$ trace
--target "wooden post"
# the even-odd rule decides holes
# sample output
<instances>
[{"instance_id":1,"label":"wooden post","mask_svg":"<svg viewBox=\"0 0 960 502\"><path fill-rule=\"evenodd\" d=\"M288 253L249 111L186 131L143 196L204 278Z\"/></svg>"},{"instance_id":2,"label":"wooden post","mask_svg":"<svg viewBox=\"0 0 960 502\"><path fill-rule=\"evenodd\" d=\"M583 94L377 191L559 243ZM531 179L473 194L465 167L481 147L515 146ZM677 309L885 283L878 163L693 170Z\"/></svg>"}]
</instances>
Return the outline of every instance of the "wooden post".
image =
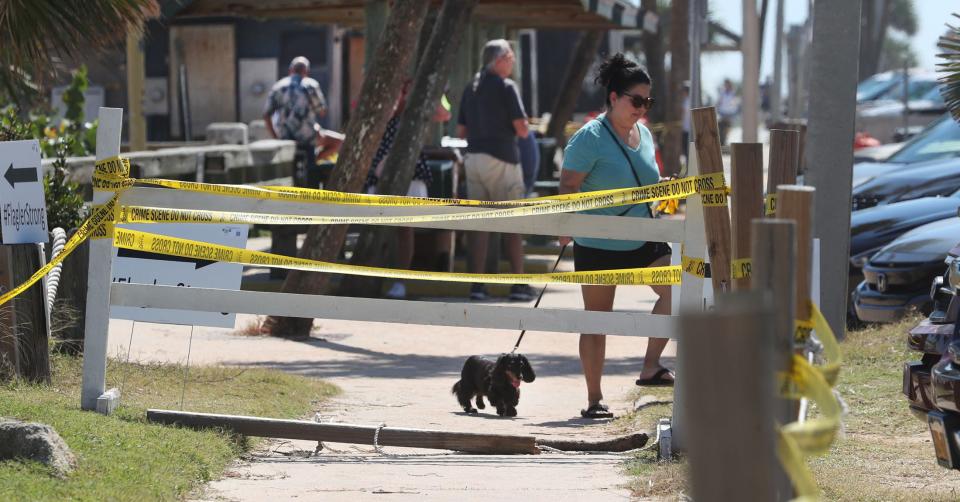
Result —
<instances>
[{"instance_id":1,"label":"wooden post","mask_svg":"<svg viewBox=\"0 0 960 502\"><path fill-rule=\"evenodd\" d=\"M730 258L731 254L730 235L730 216L727 207L703 207L705 225L707 236L707 247L711 265L711 278L715 295L730 290L731 284ZM692 123L700 174L724 172L715 107L705 107L692 109Z\"/></svg>"},{"instance_id":2,"label":"wooden post","mask_svg":"<svg viewBox=\"0 0 960 502\"><path fill-rule=\"evenodd\" d=\"M811 299L811 277L813 208L815 189L811 187L794 185L780 185L777 191L778 199L776 218L796 221L796 240L797 244L796 261L796 294L795 303L796 307L795 316L797 320L808 320L811 315L810 303Z\"/></svg>"},{"instance_id":3,"label":"wooden post","mask_svg":"<svg viewBox=\"0 0 960 502\"><path fill-rule=\"evenodd\" d=\"M110 294L112 262L112 243L110 239L94 239L90 241L87 297L84 336L83 378L82 382L81 409L95 411L98 397L105 391L105 379L110 308ZM122 109L101 107L99 113L99 125L97 133L96 159L100 160L120 155L120 137L122 125ZM94 191L94 204L103 204L112 197L113 192L103 191Z\"/></svg>"},{"instance_id":4,"label":"wooden post","mask_svg":"<svg viewBox=\"0 0 960 502\"><path fill-rule=\"evenodd\" d=\"M18 340L20 374L26 381L41 383L50 383L49 348L49 336L50 332L48 311L46 305L46 294L45 281L39 281L11 301L15 317L14 333ZM14 284L22 284L34 273L45 265L46 261L40 246L36 244L18 244L3 247L9 247Z\"/></svg>"},{"instance_id":5,"label":"wooden post","mask_svg":"<svg viewBox=\"0 0 960 502\"><path fill-rule=\"evenodd\" d=\"M797 130L779 129L771 129L770 134L770 143L766 194L775 195L779 185L795 185L799 167L799 150L800 134Z\"/></svg>"},{"instance_id":6,"label":"wooden post","mask_svg":"<svg viewBox=\"0 0 960 502\"><path fill-rule=\"evenodd\" d=\"M376 433L378 446L394 446L452 450L466 452L496 454L538 454L534 436L519 436L453 432L387 427L324 423L296 420L273 419L256 417L184 412L152 409L147 411L147 421L171 425L176 424L193 428L227 428L237 433L250 436L308 440L341 443L374 444L374 437Z\"/></svg>"},{"instance_id":7,"label":"wooden post","mask_svg":"<svg viewBox=\"0 0 960 502\"><path fill-rule=\"evenodd\" d=\"M16 313L13 302L0 306L0 376L14 378L20 376L19 340L15 328L17 324ZM19 283L15 282L12 255L12 246L0 246L0 291L5 292L9 291Z\"/></svg>"},{"instance_id":8,"label":"wooden post","mask_svg":"<svg viewBox=\"0 0 960 502\"><path fill-rule=\"evenodd\" d=\"M774 371L781 372L786 370L790 367L793 348L793 330L795 306L795 287L796 275L794 267L796 252L796 223L788 220L768 219L752 221L752 255L753 259L752 286L754 290L767 292L771 296L774 316L773 325L769 333L773 346L772 361ZM777 399L775 404L774 419L781 424L792 422L797 417L797 401L785 399ZM784 501L793 499L793 490L791 482L782 468L777 467L776 478L777 500Z\"/></svg>"},{"instance_id":9,"label":"wooden post","mask_svg":"<svg viewBox=\"0 0 960 502\"><path fill-rule=\"evenodd\" d=\"M680 318L681 339L690 341L679 357L685 359L685 376L679 382L687 395L685 407L688 424L688 451L693 497L697 501L773 500L775 495L775 472L774 403L773 340L769 335L774 317L768 296L758 292L739 292L718 297L718 309L711 313L686 315Z\"/></svg>"},{"instance_id":10,"label":"wooden post","mask_svg":"<svg viewBox=\"0 0 960 502\"><path fill-rule=\"evenodd\" d=\"M741 115L742 137L745 142L757 142L757 136L760 102L759 82L760 74L760 61L759 48L761 41L758 35L759 27L756 0L742 0L742 16L743 36L741 41L742 55L742 111Z\"/></svg>"},{"instance_id":11,"label":"wooden post","mask_svg":"<svg viewBox=\"0 0 960 502\"><path fill-rule=\"evenodd\" d=\"M129 112L128 119L128 143L130 151L141 151L146 149L146 125L143 110L144 81L145 77L145 59L143 45L143 31L141 25L132 25L128 27L126 42L127 86L127 99Z\"/></svg>"},{"instance_id":12,"label":"wooden post","mask_svg":"<svg viewBox=\"0 0 960 502\"><path fill-rule=\"evenodd\" d=\"M751 221L762 216L763 148L762 143L733 143L732 148L731 164L732 176L732 202L731 202L733 241L732 257L733 261L751 258ZM732 263L733 290L737 291L750 289L750 263L745 263Z\"/></svg>"}]
</instances>

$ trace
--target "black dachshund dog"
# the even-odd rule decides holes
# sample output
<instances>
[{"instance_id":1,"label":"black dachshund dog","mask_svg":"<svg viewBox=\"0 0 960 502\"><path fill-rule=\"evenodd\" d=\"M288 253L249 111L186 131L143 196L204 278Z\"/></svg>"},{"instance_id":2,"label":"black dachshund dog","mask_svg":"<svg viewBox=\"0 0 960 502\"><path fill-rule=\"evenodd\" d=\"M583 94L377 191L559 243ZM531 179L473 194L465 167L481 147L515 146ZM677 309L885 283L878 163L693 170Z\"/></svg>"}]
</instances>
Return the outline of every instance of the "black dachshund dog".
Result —
<instances>
[{"instance_id":1,"label":"black dachshund dog","mask_svg":"<svg viewBox=\"0 0 960 502\"><path fill-rule=\"evenodd\" d=\"M534 381L536 376L527 358L519 353L501 354L495 362L480 356L471 356L465 361L461 373L461 379L452 387L452 392L457 395L458 401L466 413L475 414L486 407L483 400L485 396L496 409L499 416L515 417L517 414L516 407L519 401L521 381L529 383ZM476 408L472 407L471 400L476 395Z\"/></svg>"}]
</instances>

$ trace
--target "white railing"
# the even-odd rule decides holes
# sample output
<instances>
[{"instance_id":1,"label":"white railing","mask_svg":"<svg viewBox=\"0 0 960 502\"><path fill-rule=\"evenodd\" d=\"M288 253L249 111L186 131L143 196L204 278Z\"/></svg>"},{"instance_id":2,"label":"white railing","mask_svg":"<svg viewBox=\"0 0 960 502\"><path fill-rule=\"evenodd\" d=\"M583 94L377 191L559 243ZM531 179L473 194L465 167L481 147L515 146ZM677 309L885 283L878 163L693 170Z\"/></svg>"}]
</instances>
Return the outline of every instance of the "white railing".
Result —
<instances>
[{"instance_id":1,"label":"white railing","mask_svg":"<svg viewBox=\"0 0 960 502\"><path fill-rule=\"evenodd\" d=\"M345 298L330 296L191 288L130 284L111 284L111 240L99 239L91 242L85 340L82 404L83 409L95 409L97 399L104 391L110 306L144 307L298 317L498 329L519 329L572 333L586 332L625 336L665 336L678 341L676 315L659 315L635 312L599 312L576 309L539 308L398 300ZM414 227L488 231L543 235L575 235L585 237L647 240L673 243L674 262L679 262L680 243L689 257L704 258L706 246L702 206L698 195L688 198L685 219L654 219L574 214L556 214L497 219L408 224ZM120 204L183 209L200 209L286 215L406 215L446 213L475 210L461 207L380 207L292 202L211 195L167 189L135 187L125 190L120 197ZM118 155L122 110L101 108L97 147L97 160ZM673 287L680 313L703 310L703 279L684 272L682 285ZM675 387L673 426L673 442L676 449L682 398ZM688 176L697 175L696 156L692 156ZM109 192L95 193L95 202L100 202Z\"/></svg>"}]
</instances>

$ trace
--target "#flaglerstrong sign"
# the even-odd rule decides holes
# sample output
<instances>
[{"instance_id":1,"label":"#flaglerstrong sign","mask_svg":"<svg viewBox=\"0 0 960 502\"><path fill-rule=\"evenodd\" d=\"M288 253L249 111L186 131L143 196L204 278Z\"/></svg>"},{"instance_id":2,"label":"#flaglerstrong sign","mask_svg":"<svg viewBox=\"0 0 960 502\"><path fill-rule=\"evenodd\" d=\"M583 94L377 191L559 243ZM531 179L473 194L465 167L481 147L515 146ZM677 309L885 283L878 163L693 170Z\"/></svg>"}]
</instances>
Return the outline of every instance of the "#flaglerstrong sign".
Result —
<instances>
[{"instance_id":1,"label":"#flaglerstrong sign","mask_svg":"<svg viewBox=\"0 0 960 502\"><path fill-rule=\"evenodd\" d=\"M45 203L39 144L36 140L0 142L0 172L3 178L0 182L0 231L3 244L39 243L49 241L48 232L47 212Z\"/></svg>"}]
</instances>

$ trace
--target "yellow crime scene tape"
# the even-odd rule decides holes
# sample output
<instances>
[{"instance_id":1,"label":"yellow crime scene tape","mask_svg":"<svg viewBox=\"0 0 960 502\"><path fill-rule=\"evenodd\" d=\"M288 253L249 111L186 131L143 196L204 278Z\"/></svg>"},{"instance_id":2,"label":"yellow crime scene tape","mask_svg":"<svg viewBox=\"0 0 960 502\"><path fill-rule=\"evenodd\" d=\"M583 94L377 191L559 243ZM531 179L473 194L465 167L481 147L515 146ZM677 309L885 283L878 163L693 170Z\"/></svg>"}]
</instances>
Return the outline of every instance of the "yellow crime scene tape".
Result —
<instances>
[{"instance_id":1,"label":"yellow crime scene tape","mask_svg":"<svg viewBox=\"0 0 960 502\"><path fill-rule=\"evenodd\" d=\"M248 266L261 266L308 271L405 279L457 282L478 282L507 284L526 283L628 285L679 285L681 278L681 267L673 266L593 271L544 273L540 274L484 274L414 271L342 264L318 261L165 236L134 230L115 228L113 232L114 247L182 257L240 264Z\"/></svg>"},{"instance_id":2,"label":"yellow crime scene tape","mask_svg":"<svg viewBox=\"0 0 960 502\"><path fill-rule=\"evenodd\" d=\"M780 390L782 397L794 399L805 397L816 403L820 416L801 422L793 422L780 426L778 431L777 454L798 496L796 500L819 500L819 491L812 473L804 461L805 457L827 453L836 436L841 424L842 409L831 388L836 384L842 362L842 354L835 336L819 309L811 303L811 318L807 323L812 325L824 348L823 353L826 364L815 366L799 355L794 355L788 375L781 375Z\"/></svg>"},{"instance_id":3,"label":"yellow crime scene tape","mask_svg":"<svg viewBox=\"0 0 960 502\"><path fill-rule=\"evenodd\" d=\"M139 222L303 224L308 223L346 224L351 223L406 223L512 217L580 211L599 208L685 198L698 193L727 192L722 172L667 181L642 187L609 190L509 201L479 201L473 200L356 194L294 187L252 187L240 185L219 185L171 180L130 178L130 164L128 159L112 157L95 162L93 184L94 190L117 192L107 204L94 206L93 213L67 243L61 253L24 282L0 297L0 306L28 289L68 256L86 238L110 238L116 240L113 224ZM390 217L310 217L177 210L158 208L118 207L118 193L137 184L224 196L306 202L383 206L468 206L486 209L482 211L448 214ZM591 284L636 284L667 285L678 284L681 276L680 267L616 270L547 277L534 274L496 276L461 274L460 279L451 274L367 268L352 269L348 266L322 262L284 263L278 255L271 260L281 266L307 267L311 270L327 270L339 273L363 273L369 275L375 270L387 277L450 281L474 281L483 276L483 282L522 282L528 278L533 282L561 282ZM207 244L199 241L190 241L196 246Z\"/></svg>"},{"instance_id":4,"label":"yellow crime scene tape","mask_svg":"<svg viewBox=\"0 0 960 502\"><path fill-rule=\"evenodd\" d=\"M775 216L776 212L777 194L769 194L764 197L765 207L765 216Z\"/></svg>"},{"instance_id":5,"label":"yellow crime scene tape","mask_svg":"<svg viewBox=\"0 0 960 502\"><path fill-rule=\"evenodd\" d=\"M750 278L752 273L752 260L749 258L743 258L739 259L735 259L731 261L731 274L733 279L743 279Z\"/></svg>"}]
</instances>

